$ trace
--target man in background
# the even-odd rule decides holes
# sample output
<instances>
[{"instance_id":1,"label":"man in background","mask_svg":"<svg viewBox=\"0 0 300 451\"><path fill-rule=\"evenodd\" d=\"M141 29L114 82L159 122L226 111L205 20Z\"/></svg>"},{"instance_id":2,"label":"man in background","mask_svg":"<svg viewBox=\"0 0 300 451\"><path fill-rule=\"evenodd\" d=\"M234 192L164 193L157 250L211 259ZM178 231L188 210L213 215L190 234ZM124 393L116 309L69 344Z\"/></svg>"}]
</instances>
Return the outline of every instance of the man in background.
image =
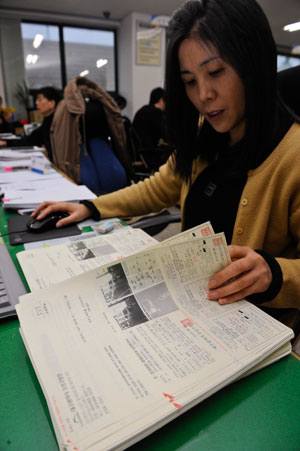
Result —
<instances>
[{"instance_id":1,"label":"man in background","mask_svg":"<svg viewBox=\"0 0 300 451\"><path fill-rule=\"evenodd\" d=\"M149 104L144 106L136 112L133 122L133 126L140 140L140 147L146 147L146 148L158 146L160 141L166 141L165 122L164 109L165 111L165 92L163 88L158 87L151 91Z\"/></svg>"},{"instance_id":2,"label":"man in background","mask_svg":"<svg viewBox=\"0 0 300 451\"><path fill-rule=\"evenodd\" d=\"M30 135L22 137L21 139L16 139L4 141L0 141L0 146L18 147L25 146L43 146L46 148L50 161L53 161L52 154L52 150L50 136L50 129L56 107L59 102L62 98L62 94L56 89L52 87L44 87L38 90L36 101L36 108L43 117L43 121L40 127L32 131Z\"/></svg>"}]
</instances>

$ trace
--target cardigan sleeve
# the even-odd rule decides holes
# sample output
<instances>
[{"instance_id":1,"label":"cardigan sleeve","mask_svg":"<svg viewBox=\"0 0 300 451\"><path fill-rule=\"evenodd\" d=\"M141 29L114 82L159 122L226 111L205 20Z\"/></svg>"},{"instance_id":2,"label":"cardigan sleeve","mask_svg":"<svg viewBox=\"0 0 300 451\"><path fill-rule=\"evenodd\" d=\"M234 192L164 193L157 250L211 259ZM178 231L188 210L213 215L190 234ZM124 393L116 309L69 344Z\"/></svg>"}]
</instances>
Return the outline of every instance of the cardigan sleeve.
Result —
<instances>
[{"instance_id":1,"label":"cardigan sleeve","mask_svg":"<svg viewBox=\"0 0 300 451\"><path fill-rule=\"evenodd\" d=\"M179 201L181 192L182 180L174 171L174 166L172 157L170 157L166 164L160 167L158 172L146 179L130 186L109 194L103 195L92 201L101 214L101 218L116 217L125 217L138 216L156 212L174 205Z\"/></svg>"}]
</instances>

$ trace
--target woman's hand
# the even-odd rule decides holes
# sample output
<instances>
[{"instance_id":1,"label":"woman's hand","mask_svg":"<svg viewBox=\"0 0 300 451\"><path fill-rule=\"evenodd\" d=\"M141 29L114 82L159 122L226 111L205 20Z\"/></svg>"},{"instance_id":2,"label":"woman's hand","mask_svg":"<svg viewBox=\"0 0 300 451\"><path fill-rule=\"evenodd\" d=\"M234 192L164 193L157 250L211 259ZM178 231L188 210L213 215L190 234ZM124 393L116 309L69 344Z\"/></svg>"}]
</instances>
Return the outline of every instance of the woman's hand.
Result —
<instances>
[{"instance_id":1,"label":"woman's hand","mask_svg":"<svg viewBox=\"0 0 300 451\"><path fill-rule=\"evenodd\" d=\"M70 224L74 222L78 222L90 216L91 212L85 205L76 203L66 202L57 202L45 201L37 207L31 215L32 217L36 217L40 220L49 214L57 211L61 211L65 212L69 214L69 216L58 221L56 225L57 228Z\"/></svg>"},{"instance_id":2,"label":"woman's hand","mask_svg":"<svg viewBox=\"0 0 300 451\"><path fill-rule=\"evenodd\" d=\"M228 248L232 261L228 266L217 273L209 280L209 287L208 300L216 300L221 304L229 304L242 299L254 293L263 292L268 289L272 281L272 273L269 266L261 255L250 248L245 246L230 245Z\"/></svg>"}]
</instances>

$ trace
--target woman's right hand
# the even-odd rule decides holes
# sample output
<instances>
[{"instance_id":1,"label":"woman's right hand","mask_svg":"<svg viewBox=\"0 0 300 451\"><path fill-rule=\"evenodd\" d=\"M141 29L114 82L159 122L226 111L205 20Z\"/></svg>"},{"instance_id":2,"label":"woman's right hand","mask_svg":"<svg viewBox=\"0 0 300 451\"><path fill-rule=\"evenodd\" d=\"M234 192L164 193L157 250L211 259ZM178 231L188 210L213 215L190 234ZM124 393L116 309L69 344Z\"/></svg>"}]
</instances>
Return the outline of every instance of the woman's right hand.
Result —
<instances>
[{"instance_id":1,"label":"woman's right hand","mask_svg":"<svg viewBox=\"0 0 300 451\"><path fill-rule=\"evenodd\" d=\"M65 202L59 202L45 201L38 206L30 216L35 217L40 220L51 213L59 211L67 212L69 216L58 221L56 225L57 228L65 226L70 224L74 222L78 222L90 216L91 212L85 205L77 203Z\"/></svg>"}]
</instances>

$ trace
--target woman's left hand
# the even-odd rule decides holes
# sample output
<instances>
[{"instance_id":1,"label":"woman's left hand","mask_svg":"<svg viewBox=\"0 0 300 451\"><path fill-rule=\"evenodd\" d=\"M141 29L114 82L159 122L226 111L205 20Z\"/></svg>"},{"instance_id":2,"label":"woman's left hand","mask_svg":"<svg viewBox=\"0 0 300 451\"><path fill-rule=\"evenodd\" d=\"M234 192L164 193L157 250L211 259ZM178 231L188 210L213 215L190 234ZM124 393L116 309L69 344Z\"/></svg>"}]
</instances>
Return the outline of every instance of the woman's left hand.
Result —
<instances>
[{"instance_id":1,"label":"woman's left hand","mask_svg":"<svg viewBox=\"0 0 300 451\"><path fill-rule=\"evenodd\" d=\"M228 248L232 262L226 267L214 275L209 282L209 287L208 300L216 300L221 304L229 304L242 299L254 293L263 292L268 289L272 281L272 273L269 266L262 256L250 248L245 246L230 245Z\"/></svg>"}]
</instances>

